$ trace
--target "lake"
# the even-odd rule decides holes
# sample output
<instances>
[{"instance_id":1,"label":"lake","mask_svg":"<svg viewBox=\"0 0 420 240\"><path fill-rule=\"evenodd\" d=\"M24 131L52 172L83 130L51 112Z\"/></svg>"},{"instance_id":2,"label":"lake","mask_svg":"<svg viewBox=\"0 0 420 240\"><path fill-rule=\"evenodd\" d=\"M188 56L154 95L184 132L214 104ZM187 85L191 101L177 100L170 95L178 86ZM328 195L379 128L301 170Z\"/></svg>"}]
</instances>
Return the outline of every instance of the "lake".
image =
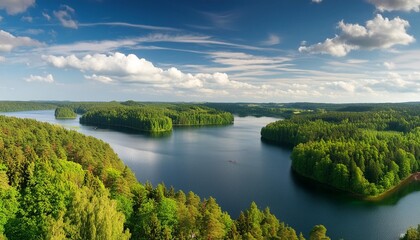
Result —
<instances>
[{"instance_id":1,"label":"lake","mask_svg":"<svg viewBox=\"0 0 420 240\"><path fill-rule=\"evenodd\" d=\"M420 223L420 195L418 183L411 185L392 197L380 203L371 203L358 200L315 184L311 184L295 175L291 170L290 150L262 142L260 138L260 129L268 123L278 119L263 117L235 117L235 125L219 127L177 128L170 135L162 137L153 137L142 134L123 133L111 130L79 125L78 120L55 120L53 111L29 111L23 112L5 113L4 115L28 118L60 125L103 140L109 143L122 159L135 173L138 180L142 182L150 181L154 185L164 182L167 187L172 186L185 192L192 191L204 198L215 197L222 209L229 212L233 218L237 218L241 210L248 208L251 202L255 201L260 208L269 206L272 212L280 219L307 236L312 227L318 223L327 226L329 236L333 239L397 239L408 227Z\"/></svg>"}]
</instances>

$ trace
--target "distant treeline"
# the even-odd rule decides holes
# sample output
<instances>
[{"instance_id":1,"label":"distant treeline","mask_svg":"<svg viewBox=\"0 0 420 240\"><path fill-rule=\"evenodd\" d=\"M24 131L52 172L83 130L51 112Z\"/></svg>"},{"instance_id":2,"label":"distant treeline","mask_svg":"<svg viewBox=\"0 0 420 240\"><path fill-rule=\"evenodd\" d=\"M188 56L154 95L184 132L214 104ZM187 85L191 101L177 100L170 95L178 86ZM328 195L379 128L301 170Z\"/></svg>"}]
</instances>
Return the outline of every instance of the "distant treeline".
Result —
<instances>
[{"instance_id":1,"label":"distant treeline","mask_svg":"<svg viewBox=\"0 0 420 240\"><path fill-rule=\"evenodd\" d=\"M90 108L80 119L80 123L90 125L123 128L127 128L147 132L160 132L171 131L173 126L194 126L217 125L223 125L232 124L234 120L233 115L230 113L217 110L201 106L178 104L165 104L159 105L147 105L143 106L137 105L124 105L116 107L102 107Z\"/></svg>"},{"instance_id":2,"label":"distant treeline","mask_svg":"<svg viewBox=\"0 0 420 240\"><path fill-rule=\"evenodd\" d=\"M220 208L214 198L202 199L192 192L176 191L160 183L155 189L150 183L143 184L139 183L130 169L124 165L108 144L100 140L57 126L28 119L22 119L0 116L0 239L18 240L59 239L89 240L100 239L118 240L131 239L277 239L304 239L303 234L298 235L294 229L279 221L267 208L261 211L254 202L235 220ZM325 226L316 225L309 234L310 239L327 239Z\"/></svg>"},{"instance_id":3,"label":"distant treeline","mask_svg":"<svg viewBox=\"0 0 420 240\"><path fill-rule=\"evenodd\" d=\"M341 104L319 103L300 102L296 103L202 103L202 105L232 113L241 116L255 116L259 117L263 116L272 117L289 118L294 115L331 111L354 112L361 112L385 110L391 108L405 108L418 105L419 103L414 102L402 103L353 103Z\"/></svg>"},{"instance_id":4,"label":"distant treeline","mask_svg":"<svg viewBox=\"0 0 420 240\"><path fill-rule=\"evenodd\" d=\"M343 190L359 194L363 196L374 196L384 192L396 185L411 174L420 171L420 105L409 105L403 106L399 105L391 109L385 110L358 112L331 112L302 115L296 115L287 120L274 122L269 124L261 130L262 138L284 146L293 147L292 158L292 168L298 173L304 176Z\"/></svg>"},{"instance_id":5,"label":"distant treeline","mask_svg":"<svg viewBox=\"0 0 420 240\"><path fill-rule=\"evenodd\" d=\"M45 102L41 102L15 101L0 101L0 112L11 112L22 111L41 110L45 110L52 109L56 108L56 105L52 103Z\"/></svg>"}]
</instances>

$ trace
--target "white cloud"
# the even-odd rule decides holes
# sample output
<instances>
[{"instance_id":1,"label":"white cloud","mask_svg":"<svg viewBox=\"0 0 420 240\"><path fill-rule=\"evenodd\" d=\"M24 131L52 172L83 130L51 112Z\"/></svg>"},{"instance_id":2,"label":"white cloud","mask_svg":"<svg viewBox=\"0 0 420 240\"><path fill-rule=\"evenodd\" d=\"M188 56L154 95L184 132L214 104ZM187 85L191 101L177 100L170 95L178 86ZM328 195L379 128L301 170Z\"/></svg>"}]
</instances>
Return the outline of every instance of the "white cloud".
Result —
<instances>
[{"instance_id":1,"label":"white cloud","mask_svg":"<svg viewBox=\"0 0 420 240\"><path fill-rule=\"evenodd\" d=\"M39 42L28 37L17 37L5 31L1 30L0 31L0 52L7 52L11 51L15 48L23 46L31 47L32 46L39 46L43 45Z\"/></svg>"},{"instance_id":2,"label":"white cloud","mask_svg":"<svg viewBox=\"0 0 420 240\"><path fill-rule=\"evenodd\" d=\"M38 82L53 83L54 81L53 75L51 74L49 74L45 76L31 75L29 77L25 78L25 81L30 82Z\"/></svg>"},{"instance_id":3,"label":"white cloud","mask_svg":"<svg viewBox=\"0 0 420 240\"><path fill-rule=\"evenodd\" d=\"M168 27L164 27L149 25L139 24L135 24L123 22L99 22L95 23L79 23L78 26L83 27L91 27L100 26L125 27L135 28L151 30L164 31L180 31L177 29Z\"/></svg>"},{"instance_id":4,"label":"white cloud","mask_svg":"<svg viewBox=\"0 0 420 240\"><path fill-rule=\"evenodd\" d=\"M386 77L378 80L372 80L366 85L375 91L385 92L400 93L420 93L420 72L414 72L407 74L401 74L397 72L389 72Z\"/></svg>"},{"instance_id":5,"label":"white cloud","mask_svg":"<svg viewBox=\"0 0 420 240\"><path fill-rule=\"evenodd\" d=\"M35 4L35 0L1 0L0 3L0 9L5 9L8 14L13 15L24 12L30 7L34 5Z\"/></svg>"},{"instance_id":6,"label":"white cloud","mask_svg":"<svg viewBox=\"0 0 420 240\"><path fill-rule=\"evenodd\" d=\"M391 70L395 68L395 64L392 62L384 62L383 64L387 69Z\"/></svg>"},{"instance_id":7,"label":"white cloud","mask_svg":"<svg viewBox=\"0 0 420 240\"><path fill-rule=\"evenodd\" d=\"M52 20L51 19L51 16L47 13L46 12L42 12L42 16L48 21Z\"/></svg>"},{"instance_id":8,"label":"white cloud","mask_svg":"<svg viewBox=\"0 0 420 240\"><path fill-rule=\"evenodd\" d=\"M383 18L379 13L375 18L366 22L366 26L362 26L358 24L347 24L342 21L338 22L338 27L341 31L341 35L337 35L333 38L327 38L324 42L309 46L303 46L299 47L299 52L328 54L339 57L346 56L351 50L362 49L370 50L377 49L388 49L396 45L407 45L415 41L414 37L408 34L406 31L409 26L409 22L398 17L391 20Z\"/></svg>"},{"instance_id":9,"label":"white cloud","mask_svg":"<svg viewBox=\"0 0 420 240\"><path fill-rule=\"evenodd\" d=\"M263 45L271 46L279 44L281 41L280 37L274 34L269 34L268 39L262 42Z\"/></svg>"},{"instance_id":10,"label":"white cloud","mask_svg":"<svg viewBox=\"0 0 420 240\"><path fill-rule=\"evenodd\" d=\"M4 56L0 56L0 62L5 62L6 58Z\"/></svg>"},{"instance_id":11,"label":"white cloud","mask_svg":"<svg viewBox=\"0 0 420 240\"><path fill-rule=\"evenodd\" d=\"M75 10L72 8L66 5L62 5L61 8L61 10L55 11L53 13L55 17L59 20L62 25L63 26L69 28L77 29L78 27L77 21L73 20L73 15L75 14Z\"/></svg>"},{"instance_id":12,"label":"white cloud","mask_svg":"<svg viewBox=\"0 0 420 240\"><path fill-rule=\"evenodd\" d=\"M24 32L24 33L32 35L37 35L41 34L45 32L43 29L28 29L22 32Z\"/></svg>"},{"instance_id":13,"label":"white cloud","mask_svg":"<svg viewBox=\"0 0 420 240\"><path fill-rule=\"evenodd\" d=\"M25 22L31 23L33 20L34 19L30 16L25 16L21 17L21 20Z\"/></svg>"},{"instance_id":14,"label":"white cloud","mask_svg":"<svg viewBox=\"0 0 420 240\"><path fill-rule=\"evenodd\" d=\"M321 3L323 1L321 0L312 0L312 2L317 3Z\"/></svg>"},{"instance_id":15,"label":"white cloud","mask_svg":"<svg viewBox=\"0 0 420 240\"><path fill-rule=\"evenodd\" d=\"M420 0L368 0L368 2L372 3L379 10L383 12L386 11L412 11L419 12L420 10Z\"/></svg>"},{"instance_id":16,"label":"white cloud","mask_svg":"<svg viewBox=\"0 0 420 240\"><path fill-rule=\"evenodd\" d=\"M85 76L84 75L85 79L96 81L98 81L104 83L111 83L113 81L110 77L102 76L98 76L95 74L94 74L90 76L86 75Z\"/></svg>"},{"instance_id":17,"label":"white cloud","mask_svg":"<svg viewBox=\"0 0 420 240\"><path fill-rule=\"evenodd\" d=\"M188 89L191 91L208 93L215 90L244 89L252 89L257 87L250 84L236 81L230 80L227 74L217 72L212 74L206 73L199 73L195 74L189 73L185 73L173 67L166 69L156 67L150 62L133 54L126 55L121 53L116 52L108 55L102 54L87 55L81 58L74 55L66 56L52 56L54 55L43 56L43 59L47 62L58 68L71 68L79 70L85 74L85 78L89 80L93 80L105 83L136 84L151 86L162 89Z\"/></svg>"}]
</instances>

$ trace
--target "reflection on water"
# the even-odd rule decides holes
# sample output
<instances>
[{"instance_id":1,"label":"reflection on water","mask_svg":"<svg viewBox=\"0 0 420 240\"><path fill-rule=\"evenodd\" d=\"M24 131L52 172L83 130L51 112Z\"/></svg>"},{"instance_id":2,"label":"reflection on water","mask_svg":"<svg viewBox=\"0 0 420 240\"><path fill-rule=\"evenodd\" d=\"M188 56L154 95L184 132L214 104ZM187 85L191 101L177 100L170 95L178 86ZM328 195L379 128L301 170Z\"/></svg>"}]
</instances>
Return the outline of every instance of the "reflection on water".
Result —
<instances>
[{"instance_id":1,"label":"reflection on water","mask_svg":"<svg viewBox=\"0 0 420 240\"><path fill-rule=\"evenodd\" d=\"M223 209L228 211L233 217L237 217L242 210L248 207L253 200L262 208L268 206L279 218L307 236L311 228L317 224L324 224L328 229L328 234L334 239L377 239L386 240L395 239L410 226L420 223L420 187L418 182L411 184L380 203L374 203L354 199L343 193L297 177L291 170L290 150L262 142L260 138L260 129L268 123L277 120L273 118L236 117L234 125L219 127L175 128L170 135L154 137L144 134L135 134L79 125L78 120L55 120L53 111L33 111L6 114L13 116L31 118L55 124L59 124L69 129L74 129L84 134L96 137L109 143L121 158L133 171L141 182L150 181L153 185L163 182L168 186L172 186L185 192L194 191L203 198L214 196Z\"/></svg>"}]
</instances>

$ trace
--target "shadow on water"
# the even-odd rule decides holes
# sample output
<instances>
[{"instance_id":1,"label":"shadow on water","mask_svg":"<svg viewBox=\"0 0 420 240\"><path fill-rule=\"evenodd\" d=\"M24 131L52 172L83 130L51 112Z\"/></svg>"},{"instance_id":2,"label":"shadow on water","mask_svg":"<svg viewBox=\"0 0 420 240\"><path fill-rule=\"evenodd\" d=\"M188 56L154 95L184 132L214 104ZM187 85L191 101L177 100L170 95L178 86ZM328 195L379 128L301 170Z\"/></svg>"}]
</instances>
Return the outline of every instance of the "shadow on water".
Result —
<instances>
[{"instance_id":1,"label":"shadow on water","mask_svg":"<svg viewBox=\"0 0 420 240\"><path fill-rule=\"evenodd\" d=\"M408 195L415 192L420 191L420 180L412 181L408 183L403 185L391 193L379 200L365 200L351 193L343 191L322 183L313 180L302 176L290 169L291 178L295 186L300 188L309 194L329 201L348 202L348 203L357 204L369 206L389 205L387 206L395 205L402 199ZM261 142L267 145L277 147L283 150L293 150L293 146L289 147L279 145L278 143L261 138Z\"/></svg>"},{"instance_id":2,"label":"shadow on water","mask_svg":"<svg viewBox=\"0 0 420 240\"><path fill-rule=\"evenodd\" d=\"M171 136L172 135L172 131L158 132L151 132L136 130L131 128L121 127L111 126L113 127L105 126L96 126L90 125L82 124L80 125L92 127L93 130L100 129L113 130L121 132L132 135L140 135L152 138L166 138Z\"/></svg>"},{"instance_id":3,"label":"shadow on water","mask_svg":"<svg viewBox=\"0 0 420 240\"><path fill-rule=\"evenodd\" d=\"M292 151L293 149L293 145L289 146L284 146L277 143L277 142L265 139L262 137L260 137L260 139L262 143L270 146L274 146L283 150L285 150Z\"/></svg>"},{"instance_id":4,"label":"shadow on water","mask_svg":"<svg viewBox=\"0 0 420 240\"><path fill-rule=\"evenodd\" d=\"M401 187L391 194L387 196L380 200L365 200L358 197L351 193L346 192L339 190L327 185L302 176L290 169L292 179L295 185L310 194L315 195L320 198L327 199L330 201L338 202L346 202L358 205L373 206L377 206L381 205L384 206L388 205L389 206L396 205L398 201L410 194L414 192L420 191L420 181L413 181Z\"/></svg>"},{"instance_id":5,"label":"shadow on water","mask_svg":"<svg viewBox=\"0 0 420 240\"><path fill-rule=\"evenodd\" d=\"M173 125L173 128L176 130L189 130L194 129L211 128L224 128L233 126L235 124L231 123L233 124L214 125Z\"/></svg>"}]
</instances>

